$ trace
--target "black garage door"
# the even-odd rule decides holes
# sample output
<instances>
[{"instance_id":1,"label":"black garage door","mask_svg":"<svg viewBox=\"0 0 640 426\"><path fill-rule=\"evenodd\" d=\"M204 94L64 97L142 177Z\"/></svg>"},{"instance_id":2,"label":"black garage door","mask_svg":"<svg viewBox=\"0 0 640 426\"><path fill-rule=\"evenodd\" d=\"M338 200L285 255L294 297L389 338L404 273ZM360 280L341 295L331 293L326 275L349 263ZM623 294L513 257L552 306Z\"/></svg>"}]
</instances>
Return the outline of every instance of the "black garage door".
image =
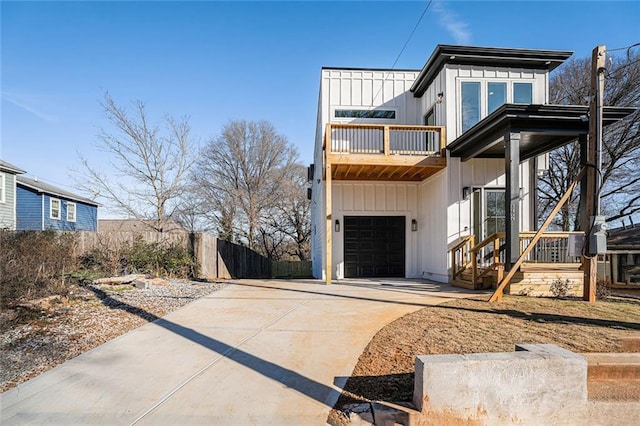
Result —
<instances>
[{"instance_id":1,"label":"black garage door","mask_svg":"<svg viewBox=\"0 0 640 426\"><path fill-rule=\"evenodd\" d=\"M345 277L405 277L405 217L401 216L382 217L366 216L345 216L344 221L344 244L345 266Z\"/></svg>"}]
</instances>

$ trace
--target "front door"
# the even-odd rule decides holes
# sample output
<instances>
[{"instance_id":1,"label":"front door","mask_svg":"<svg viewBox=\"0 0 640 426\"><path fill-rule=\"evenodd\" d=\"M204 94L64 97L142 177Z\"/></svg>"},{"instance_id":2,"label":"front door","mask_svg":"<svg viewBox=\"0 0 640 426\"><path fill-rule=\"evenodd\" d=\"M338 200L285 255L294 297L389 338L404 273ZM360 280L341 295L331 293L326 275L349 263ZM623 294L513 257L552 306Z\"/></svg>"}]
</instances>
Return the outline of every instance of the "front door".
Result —
<instances>
[{"instance_id":1,"label":"front door","mask_svg":"<svg viewBox=\"0 0 640 426\"><path fill-rule=\"evenodd\" d=\"M471 203L473 223L473 232L476 238L476 243L479 243L492 234L505 231L505 189L485 189L475 188L471 195L472 201Z\"/></svg>"},{"instance_id":2,"label":"front door","mask_svg":"<svg viewBox=\"0 0 640 426\"><path fill-rule=\"evenodd\" d=\"M345 277L405 277L405 216L344 216L344 243Z\"/></svg>"}]
</instances>

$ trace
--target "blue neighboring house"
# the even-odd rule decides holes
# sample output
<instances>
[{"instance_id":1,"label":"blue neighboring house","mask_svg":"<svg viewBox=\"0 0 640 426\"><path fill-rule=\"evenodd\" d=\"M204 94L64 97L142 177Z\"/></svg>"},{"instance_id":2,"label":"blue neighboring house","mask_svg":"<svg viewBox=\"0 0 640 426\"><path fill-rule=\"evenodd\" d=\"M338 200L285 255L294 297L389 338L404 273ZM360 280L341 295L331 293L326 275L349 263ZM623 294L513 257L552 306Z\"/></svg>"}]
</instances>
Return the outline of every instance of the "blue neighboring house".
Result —
<instances>
[{"instance_id":1,"label":"blue neighboring house","mask_svg":"<svg viewBox=\"0 0 640 426\"><path fill-rule=\"evenodd\" d=\"M49 230L47 229L70 231L97 231L97 211L99 204L94 201L74 194L49 184L20 176L16 176L16 230Z\"/></svg>"}]
</instances>

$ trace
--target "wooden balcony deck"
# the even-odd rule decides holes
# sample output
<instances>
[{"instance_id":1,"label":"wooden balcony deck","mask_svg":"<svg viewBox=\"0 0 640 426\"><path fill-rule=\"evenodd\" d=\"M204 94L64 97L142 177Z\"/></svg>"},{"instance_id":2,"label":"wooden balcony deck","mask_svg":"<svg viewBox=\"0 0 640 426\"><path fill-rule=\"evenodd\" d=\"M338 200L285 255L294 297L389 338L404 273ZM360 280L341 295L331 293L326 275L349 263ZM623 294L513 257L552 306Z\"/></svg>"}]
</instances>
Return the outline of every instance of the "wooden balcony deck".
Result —
<instances>
[{"instance_id":1,"label":"wooden balcony deck","mask_svg":"<svg viewBox=\"0 0 640 426\"><path fill-rule=\"evenodd\" d=\"M362 124L327 124L323 146L325 157L325 164L331 172L331 178L338 180L378 180L401 181L421 181L446 167L446 158L444 148L446 144L445 127L435 126L366 125Z\"/></svg>"}]
</instances>

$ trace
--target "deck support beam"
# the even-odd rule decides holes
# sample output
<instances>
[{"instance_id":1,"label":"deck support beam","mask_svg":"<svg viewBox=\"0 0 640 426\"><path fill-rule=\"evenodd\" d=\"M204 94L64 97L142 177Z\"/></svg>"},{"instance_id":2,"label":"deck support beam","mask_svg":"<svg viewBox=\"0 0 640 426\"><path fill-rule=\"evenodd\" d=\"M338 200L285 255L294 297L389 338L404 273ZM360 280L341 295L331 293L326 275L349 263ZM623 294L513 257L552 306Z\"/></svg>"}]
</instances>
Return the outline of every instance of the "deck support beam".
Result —
<instances>
[{"instance_id":1,"label":"deck support beam","mask_svg":"<svg viewBox=\"0 0 640 426\"><path fill-rule=\"evenodd\" d=\"M517 261L520 255L520 241L519 237L520 225L520 155L520 133L516 132L506 132L504 137L505 147L505 171L506 177L505 210L506 255L505 262L506 269L508 272Z\"/></svg>"},{"instance_id":2,"label":"deck support beam","mask_svg":"<svg viewBox=\"0 0 640 426\"><path fill-rule=\"evenodd\" d=\"M326 250L325 254L326 258L325 267L325 276L327 285L331 284L332 280L332 271L333 267L332 262L332 234L333 230L332 215L332 168L329 156L327 156L325 150L325 205L326 227L325 231L326 243ZM325 133L326 142L326 146L331 146L331 137L330 124L327 124L327 129Z\"/></svg>"},{"instance_id":3,"label":"deck support beam","mask_svg":"<svg viewBox=\"0 0 640 426\"><path fill-rule=\"evenodd\" d=\"M326 198L326 250L326 284L331 284L332 280L332 234L333 230L332 217L332 188L331 165L329 162L326 167L326 178L325 182Z\"/></svg>"}]
</instances>

